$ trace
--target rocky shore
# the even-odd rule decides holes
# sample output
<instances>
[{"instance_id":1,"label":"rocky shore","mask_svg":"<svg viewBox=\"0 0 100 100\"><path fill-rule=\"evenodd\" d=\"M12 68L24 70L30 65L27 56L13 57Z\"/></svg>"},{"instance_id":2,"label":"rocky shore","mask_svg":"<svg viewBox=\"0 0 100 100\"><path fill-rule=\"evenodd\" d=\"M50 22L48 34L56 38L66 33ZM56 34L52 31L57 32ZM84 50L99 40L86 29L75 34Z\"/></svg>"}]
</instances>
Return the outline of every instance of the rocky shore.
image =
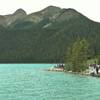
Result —
<instances>
[{"instance_id":1,"label":"rocky shore","mask_svg":"<svg viewBox=\"0 0 100 100\"><path fill-rule=\"evenodd\" d=\"M48 71L52 71L63 72L65 70L62 68L49 68Z\"/></svg>"},{"instance_id":2,"label":"rocky shore","mask_svg":"<svg viewBox=\"0 0 100 100\"><path fill-rule=\"evenodd\" d=\"M100 74L91 74L88 69L85 71L79 72L67 71L62 68L57 67L59 68L52 67L46 70L49 71L53 71L60 72L64 72L72 74L76 74L88 76L99 77L100 77Z\"/></svg>"}]
</instances>

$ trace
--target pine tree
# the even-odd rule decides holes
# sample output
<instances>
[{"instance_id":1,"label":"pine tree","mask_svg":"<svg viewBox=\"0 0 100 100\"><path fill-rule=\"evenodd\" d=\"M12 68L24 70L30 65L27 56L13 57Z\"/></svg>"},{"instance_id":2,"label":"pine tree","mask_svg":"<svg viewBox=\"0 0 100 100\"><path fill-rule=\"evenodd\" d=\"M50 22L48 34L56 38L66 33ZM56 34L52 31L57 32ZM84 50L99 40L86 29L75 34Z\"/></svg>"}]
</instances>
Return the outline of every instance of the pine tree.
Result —
<instances>
[{"instance_id":1,"label":"pine tree","mask_svg":"<svg viewBox=\"0 0 100 100\"><path fill-rule=\"evenodd\" d=\"M71 66L71 70L75 72L79 72L85 70L87 66L86 65L88 53L88 49L89 45L86 39L82 39L82 41L79 37L70 48L70 51L68 51L67 58L68 61L66 62L70 61L69 62Z\"/></svg>"}]
</instances>

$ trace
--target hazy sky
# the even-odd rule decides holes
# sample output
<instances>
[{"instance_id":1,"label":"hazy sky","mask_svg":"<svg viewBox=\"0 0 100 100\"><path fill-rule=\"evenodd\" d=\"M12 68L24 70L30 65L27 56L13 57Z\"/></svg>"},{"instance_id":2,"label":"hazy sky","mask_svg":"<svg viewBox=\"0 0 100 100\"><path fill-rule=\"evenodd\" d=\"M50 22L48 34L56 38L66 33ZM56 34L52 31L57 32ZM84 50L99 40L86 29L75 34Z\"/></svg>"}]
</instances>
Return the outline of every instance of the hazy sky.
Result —
<instances>
[{"instance_id":1,"label":"hazy sky","mask_svg":"<svg viewBox=\"0 0 100 100\"><path fill-rule=\"evenodd\" d=\"M100 23L100 0L0 0L0 15L3 15L12 13L19 8L23 8L27 13L31 13L42 9L50 5L58 6L64 8L73 8L85 15L95 21L99 21Z\"/></svg>"}]
</instances>

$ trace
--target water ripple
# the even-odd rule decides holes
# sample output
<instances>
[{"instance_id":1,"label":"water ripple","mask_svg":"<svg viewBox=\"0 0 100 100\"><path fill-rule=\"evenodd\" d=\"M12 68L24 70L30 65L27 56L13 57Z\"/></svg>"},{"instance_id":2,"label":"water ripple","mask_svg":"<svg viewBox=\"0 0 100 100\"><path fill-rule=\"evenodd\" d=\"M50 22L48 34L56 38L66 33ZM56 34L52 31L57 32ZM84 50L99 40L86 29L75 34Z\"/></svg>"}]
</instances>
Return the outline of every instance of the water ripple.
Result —
<instances>
[{"instance_id":1,"label":"water ripple","mask_svg":"<svg viewBox=\"0 0 100 100\"><path fill-rule=\"evenodd\" d=\"M10 65L10 64L8 65L0 65L0 100L100 100L100 79L98 78L89 77L85 76L77 75L73 75L64 73L54 72L49 72L43 70L53 65L47 64L25 64L27 65L21 64L16 64Z\"/></svg>"}]
</instances>

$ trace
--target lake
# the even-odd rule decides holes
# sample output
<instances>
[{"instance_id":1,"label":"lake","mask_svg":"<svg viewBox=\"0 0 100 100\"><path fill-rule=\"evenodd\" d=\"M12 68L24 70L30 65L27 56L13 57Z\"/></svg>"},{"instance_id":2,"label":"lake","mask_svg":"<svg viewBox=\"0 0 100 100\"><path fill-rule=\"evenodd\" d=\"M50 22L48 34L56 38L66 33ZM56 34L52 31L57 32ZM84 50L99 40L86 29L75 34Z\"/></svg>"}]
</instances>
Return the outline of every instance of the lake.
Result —
<instances>
[{"instance_id":1,"label":"lake","mask_svg":"<svg viewBox=\"0 0 100 100\"><path fill-rule=\"evenodd\" d=\"M98 78L87 76L78 75L63 73L65 72L52 72L46 71L44 70L50 67L55 65L53 64L0 64L0 100L100 100L100 78Z\"/></svg>"}]
</instances>

